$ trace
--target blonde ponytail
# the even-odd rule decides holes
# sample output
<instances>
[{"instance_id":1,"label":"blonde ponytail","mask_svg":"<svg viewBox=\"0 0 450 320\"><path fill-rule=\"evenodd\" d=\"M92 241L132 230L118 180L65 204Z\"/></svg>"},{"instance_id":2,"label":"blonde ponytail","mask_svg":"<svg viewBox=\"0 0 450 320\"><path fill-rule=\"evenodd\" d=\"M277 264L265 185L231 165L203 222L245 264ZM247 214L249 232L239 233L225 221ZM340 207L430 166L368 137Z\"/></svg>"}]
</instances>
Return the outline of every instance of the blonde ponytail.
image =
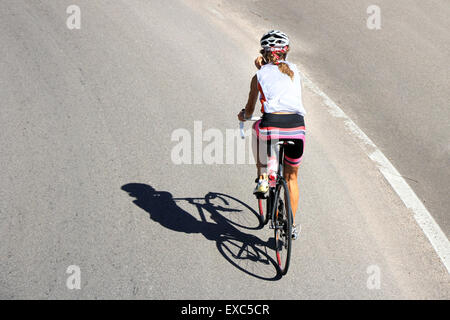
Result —
<instances>
[{"instance_id":1,"label":"blonde ponytail","mask_svg":"<svg viewBox=\"0 0 450 320\"><path fill-rule=\"evenodd\" d=\"M286 51L287 52L274 54L273 52L267 51L261 51L264 57L265 61L269 63L273 63L274 65L278 65L279 71L289 76L293 82L294 77L294 73L290 68L288 64L283 62L279 62L279 60L285 60L286 57L289 50L288 46Z\"/></svg>"},{"instance_id":2,"label":"blonde ponytail","mask_svg":"<svg viewBox=\"0 0 450 320\"><path fill-rule=\"evenodd\" d=\"M279 71L289 76L293 82L294 77L294 73L290 68L288 64L281 62L278 65Z\"/></svg>"}]
</instances>

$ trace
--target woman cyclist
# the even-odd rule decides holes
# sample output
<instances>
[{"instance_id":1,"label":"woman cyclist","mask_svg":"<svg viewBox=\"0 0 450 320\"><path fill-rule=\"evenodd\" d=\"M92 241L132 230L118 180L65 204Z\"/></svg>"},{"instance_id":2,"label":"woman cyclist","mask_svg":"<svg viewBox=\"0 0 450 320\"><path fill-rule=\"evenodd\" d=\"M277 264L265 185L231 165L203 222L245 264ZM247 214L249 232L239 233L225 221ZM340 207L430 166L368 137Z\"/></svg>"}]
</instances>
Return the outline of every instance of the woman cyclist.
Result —
<instances>
[{"instance_id":1,"label":"woman cyclist","mask_svg":"<svg viewBox=\"0 0 450 320\"><path fill-rule=\"evenodd\" d=\"M285 60L289 49L289 38L282 31L272 30L263 35L260 41L261 47L261 55L254 61L258 71L251 81L249 97L246 106L238 115L239 121L244 121L252 116L259 93L262 106L261 110L263 114L261 119L254 124L253 128L257 143L256 155L258 176L257 185L254 192L257 196L265 194L269 189L268 175L277 170L277 162L272 141L277 140L291 140L294 144L285 146L284 165L284 178L286 179L290 195L292 211L294 216L293 233L293 238L297 240L299 229L295 224L295 214L298 207L299 195L299 190L297 177L298 169L302 159L304 147L305 135L304 115L306 114L302 100L302 86L300 76L296 65ZM261 150L267 150L267 156L261 157ZM268 161L263 163L264 158Z\"/></svg>"}]
</instances>

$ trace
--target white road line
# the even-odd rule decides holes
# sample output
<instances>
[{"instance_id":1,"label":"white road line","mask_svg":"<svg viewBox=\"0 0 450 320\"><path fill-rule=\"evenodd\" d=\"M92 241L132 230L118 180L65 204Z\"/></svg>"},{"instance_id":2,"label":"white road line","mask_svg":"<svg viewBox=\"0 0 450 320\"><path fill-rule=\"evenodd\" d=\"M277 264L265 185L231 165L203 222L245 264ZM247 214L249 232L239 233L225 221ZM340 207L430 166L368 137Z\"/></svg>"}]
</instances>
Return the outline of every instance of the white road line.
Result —
<instances>
[{"instance_id":1,"label":"white road line","mask_svg":"<svg viewBox=\"0 0 450 320\"><path fill-rule=\"evenodd\" d=\"M401 199L407 208L413 212L415 220L423 231L446 268L448 273L450 273L450 242L432 216L412 189L392 164L367 135L347 116L341 108L322 91L307 77L303 74L301 74L305 85L323 99L324 104L328 107L330 114L338 118L342 118L348 131L362 142L362 147L370 159L375 162L380 171Z\"/></svg>"}]
</instances>

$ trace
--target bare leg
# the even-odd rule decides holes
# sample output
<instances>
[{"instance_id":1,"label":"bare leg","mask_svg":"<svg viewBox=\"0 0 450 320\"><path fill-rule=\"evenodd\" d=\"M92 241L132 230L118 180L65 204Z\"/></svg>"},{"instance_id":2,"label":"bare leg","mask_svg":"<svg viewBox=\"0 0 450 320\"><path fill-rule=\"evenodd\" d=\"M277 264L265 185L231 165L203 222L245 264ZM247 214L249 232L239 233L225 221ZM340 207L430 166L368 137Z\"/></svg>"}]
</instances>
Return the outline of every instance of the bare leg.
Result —
<instances>
[{"instance_id":1,"label":"bare leg","mask_svg":"<svg viewBox=\"0 0 450 320\"><path fill-rule=\"evenodd\" d=\"M254 158L256 163L257 173L257 178L261 178L263 173L266 173L267 162L266 160L264 161L267 157L265 150L267 148L266 143L259 140L256 136L255 131L253 131L252 144L252 149Z\"/></svg>"}]
</instances>

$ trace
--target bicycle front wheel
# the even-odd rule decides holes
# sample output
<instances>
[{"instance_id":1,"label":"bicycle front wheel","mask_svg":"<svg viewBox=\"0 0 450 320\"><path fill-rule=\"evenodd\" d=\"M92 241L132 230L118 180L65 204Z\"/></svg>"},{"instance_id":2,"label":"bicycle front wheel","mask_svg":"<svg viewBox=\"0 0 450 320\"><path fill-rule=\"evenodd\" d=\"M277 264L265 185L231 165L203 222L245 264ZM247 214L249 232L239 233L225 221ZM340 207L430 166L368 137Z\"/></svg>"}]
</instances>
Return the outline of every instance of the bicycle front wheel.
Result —
<instances>
[{"instance_id":1,"label":"bicycle front wheel","mask_svg":"<svg viewBox=\"0 0 450 320\"><path fill-rule=\"evenodd\" d=\"M293 218L289 193L286 182L282 179L276 188L275 199L273 208L274 226L274 231L276 255L277 264L281 275L285 275L289 269L291 251L292 241L292 224Z\"/></svg>"}]
</instances>

